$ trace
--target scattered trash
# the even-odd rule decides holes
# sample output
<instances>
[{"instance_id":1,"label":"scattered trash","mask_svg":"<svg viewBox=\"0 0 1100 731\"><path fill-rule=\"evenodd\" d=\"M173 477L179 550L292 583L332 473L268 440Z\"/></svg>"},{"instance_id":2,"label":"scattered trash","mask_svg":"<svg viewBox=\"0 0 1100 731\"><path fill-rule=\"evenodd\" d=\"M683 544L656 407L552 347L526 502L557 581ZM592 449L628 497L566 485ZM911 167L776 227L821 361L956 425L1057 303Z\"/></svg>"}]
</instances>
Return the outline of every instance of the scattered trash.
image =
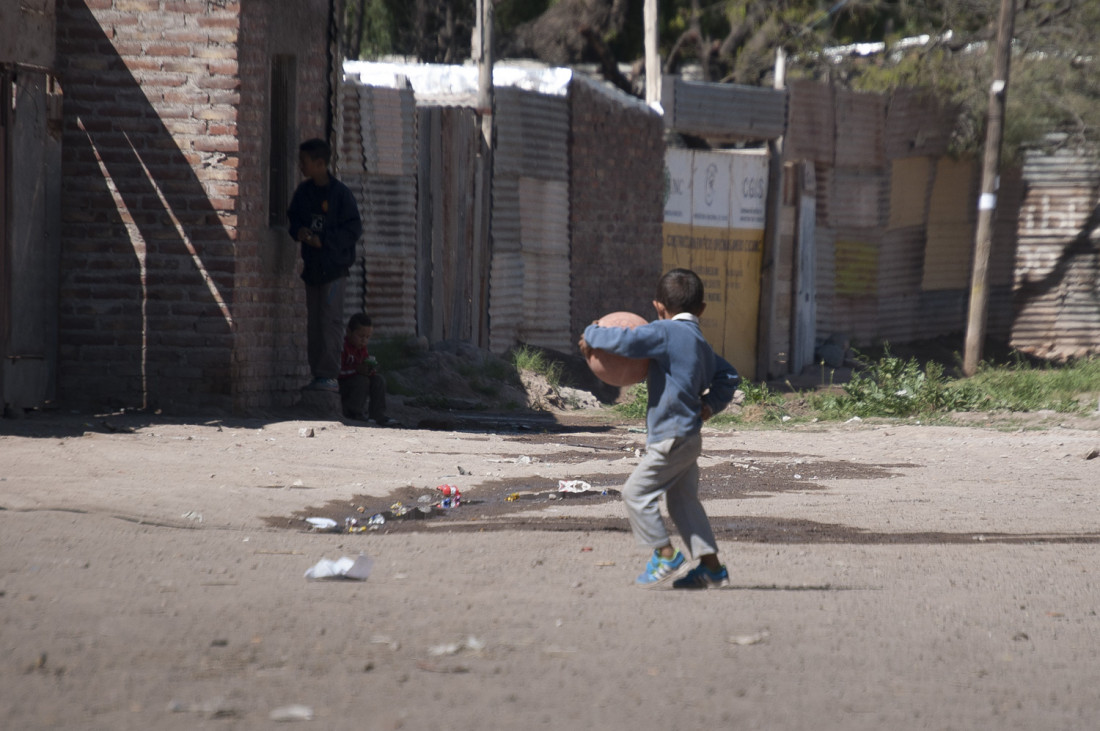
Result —
<instances>
[{"instance_id":1,"label":"scattered trash","mask_svg":"<svg viewBox=\"0 0 1100 731\"><path fill-rule=\"evenodd\" d=\"M445 484L437 487L437 490L443 495L443 499L439 504L440 507L446 509L457 507L461 504L461 492L456 486Z\"/></svg>"},{"instance_id":2,"label":"scattered trash","mask_svg":"<svg viewBox=\"0 0 1100 731\"><path fill-rule=\"evenodd\" d=\"M269 719L276 722L307 721L311 721L314 717L314 713L312 708L308 706L297 704L274 708L269 715Z\"/></svg>"},{"instance_id":3,"label":"scattered trash","mask_svg":"<svg viewBox=\"0 0 1100 731\"><path fill-rule=\"evenodd\" d=\"M364 554L360 554L356 559L345 556L335 560L323 559L305 572L305 579L323 579L334 578L356 580L367 580L373 566L373 560Z\"/></svg>"},{"instance_id":4,"label":"scattered trash","mask_svg":"<svg viewBox=\"0 0 1100 731\"><path fill-rule=\"evenodd\" d=\"M1100 449L1096 448L1093 448L1084 455L1084 460L1091 460L1100 457Z\"/></svg>"},{"instance_id":5,"label":"scattered trash","mask_svg":"<svg viewBox=\"0 0 1100 731\"><path fill-rule=\"evenodd\" d=\"M763 643L770 637L770 633L766 630L753 634L732 636L727 640L732 644L742 646L753 645Z\"/></svg>"},{"instance_id":6,"label":"scattered trash","mask_svg":"<svg viewBox=\"0 0 1100 731\"><path fill-rule=\"evenodd\" d=\"M193 522L202 523L203 521L203 515L196 511L190 511L181 515L182 518Z\"/></svg>"},{"instance_id":7,"label":"scattered trash","mask_svg":"<svg viewBox=\"0 0 1100 731\"><path fill-rule=\"evenodd\" d=\"M589 491L593 489L590 484L582 480L573 480L567 481L563 480L559 480L558 487L559 492L579 493Z\"/></svg>"},{"instance_id":8,"label":"scattered trash","mask_svg":"<svg viewBox=\"0 0 1100 731\"><path fill-rule=\"evenodd\" d=\"M593 547L589 546L584 546L580 549L582 553L583 552L591 552L594 550Z\"/></svg>"},{"instance_id":9,"label":"scattered trash","mask_svg":"<svg viewBox=\"0 0 1100 731\"><path fill-rule=\"evenodd\" d=\"M470 475L471 473L464 469L460 464L457 468L459 475Z\"/></svg>"},{"instance_id":10,"label":"scattered trash","mask_svg":"<svg viewBox=\"0 0 1100 731\"><path fill-rule=\"evenodd\" d=\"M299 437L311 438L315 436L315 430L311 427L303 427L299 429Z\"/></svg>"},{"instance_id":11,"label":"scattered trash","mask_svg":"<svg viewBox=\"0 0 1100 731\"><path fill-rule=\"evenodd\" d=\"M305 519L315 531L331 531L336 529L338 524L335 520L323 517L310 517Z\"/></svg>"},{"instance_id":12,"label":"scattered trash","mask_svg":"<svg viewBox=\"0 0 1100 731\"><path fill-rule=\"evenodd\" d=\"M228 705L224 699L220 698L202 703L197 703L175 700L170 701L166 710L171 713L196 713L204 715L212 719L223 719L237 717L239 713L238 709Z\"/></svg>"},{"instance_id":13,"label":"scattered trash","mask_svg":"<svg viewBox=\"0 0 1100 731\"><path fill-rule=\"evenodd\" d=\"M438 645L429 648L429 654L433 656L453 655L458 653L463 650L468 650L472 652L479 652L485 648L485 643L477 638L471 635L463 641Z\"/></svg>"},{"instance_id":14,"label":"scattered trash","mask_svg":"<svg viewBox=\"0 0 1100 731\"><path fill-rule=\"evenodd\" d=\"M861 417L855 416L845 422L847 424L857 423L861 423L862 421Z\"/></svg>"},{"instance_id":15,"label":"scattered trash","mask_svg":"<svg viewBox=\"0 0 1100 731\"><path fill-rule=\"evenodd\" d=\"M519 500L521 496L519 492L513 492L505 498L507 502L514 502Z\"/></svg>"}]
</instances>

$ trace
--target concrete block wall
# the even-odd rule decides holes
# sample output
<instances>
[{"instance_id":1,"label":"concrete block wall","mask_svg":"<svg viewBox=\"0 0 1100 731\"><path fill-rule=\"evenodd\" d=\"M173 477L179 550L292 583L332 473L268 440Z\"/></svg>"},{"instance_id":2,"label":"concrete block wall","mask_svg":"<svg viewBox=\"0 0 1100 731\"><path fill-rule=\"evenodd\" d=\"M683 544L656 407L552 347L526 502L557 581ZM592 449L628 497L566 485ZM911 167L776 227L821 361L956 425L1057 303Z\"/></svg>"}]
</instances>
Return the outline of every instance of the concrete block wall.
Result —
<instances>
[{"instance_id":1,"label":"concrete block wall","mask_svg":"<svg viewBox=\"0 0 1100 731\"><path fill-rule=\"evenodd\" d=\"M622 102L588 82L577 80L570 87L571 116L570 165L571 284L572 294L571 324L573 348L585 326L606 313L621 310L633 311L652 321L656 316L651 304L658 279L662 273L662 233L665 189L665 143L661 117L641 105Z\"/></svg>"},{"instance_id":2,"label":"concrete block wall","mask_svg":"<svg viewBox=\"0 0 1100 731\"><path fill-rule=\"evenodd\" d=\"M268 96L271 57L281 43L299 53L299 109L295 128L309 136L325 134L327 4L322 0L57 0L58 72L65 95L63 161L59 400L73 404L174 410L255 408L278 401L278 380L298 380L305 352L295 272L296 249L267 225Z\"/></svg>"}]
</instances>

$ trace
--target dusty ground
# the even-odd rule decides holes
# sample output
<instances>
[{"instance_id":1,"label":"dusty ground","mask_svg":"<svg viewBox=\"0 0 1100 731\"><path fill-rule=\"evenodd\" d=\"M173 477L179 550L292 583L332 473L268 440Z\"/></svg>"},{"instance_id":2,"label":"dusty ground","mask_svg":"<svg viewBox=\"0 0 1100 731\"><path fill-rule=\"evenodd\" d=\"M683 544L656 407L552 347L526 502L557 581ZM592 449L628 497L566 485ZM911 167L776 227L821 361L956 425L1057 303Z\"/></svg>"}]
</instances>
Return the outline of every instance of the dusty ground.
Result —
<instances>
[{"instance_id":1,"label":"dusty ground","mask_svg":"<svg viewBox=\"0 0 1100 731\"><path fill-rule=\"evenodd\" d=\"M734 583L730 589L702 593L642 590L630 585L646 557L632 542L616 494L645 441L639 427L592 410L549 418L399 414L411 428L391 429L295 418L187 420L137 415L53 414L0 422L0 726L13 729L268 729L280 715L312 716L312 727L331 729L1092 729L1100 715L1100 458L1100 417L964 427L866 422L740 431L705 430L702 487ZM422 519L397 518L359 534L309 532L305 517L360 518L437 495L443 483L461 488L464 504ZM307 581L302 574L319 560L362 553L375 562L367 581ZM558 480L583 480L594 488L583 495L558 497Z\"/></svg>"}]
</instances>

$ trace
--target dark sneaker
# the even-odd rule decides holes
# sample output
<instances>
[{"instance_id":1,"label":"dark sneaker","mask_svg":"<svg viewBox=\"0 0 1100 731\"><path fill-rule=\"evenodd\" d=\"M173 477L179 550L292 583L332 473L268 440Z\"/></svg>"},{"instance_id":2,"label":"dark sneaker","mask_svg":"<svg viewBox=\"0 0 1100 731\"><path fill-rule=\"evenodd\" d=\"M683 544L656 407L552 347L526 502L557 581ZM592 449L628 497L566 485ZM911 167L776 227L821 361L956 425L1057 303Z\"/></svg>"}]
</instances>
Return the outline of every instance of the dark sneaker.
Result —
<instances>
[{"instance_id":1,"label":"dark sneaker","mask_svg":"<svg viewBox=\"0 0 1100 731\"><path fill-rule=\"evenodd\" d=\"M304 387L304 390L311 390L335 392L339 392L339 385L337 379L333 378L314 378L311 382Z\"/></svg>"},{"instance_id":2,"label":"dark sneaker","mask_svg":"<svg viewBox=\"0 0 1100 731\"><path fill-rule=\"evenodd\" d=\"M705 589L729 586L729 574L724 564L718 572L713 572L701 563L681 578L675 580L672 586L676 589Z\"/></svg>"},{"instance_id":3,"label":"dark sneaker","mask_svg":"<svg viewBox=\"0 0 1100 731\"><path fill-rule=\"evenodd\" d=\"M675 576L685 563L685 559L682 553L677 550L671 559L661 558L657 551L655 550L644 570L635 580L636 584L647 588L661 585Z\"/></svg>"}]
</instances>

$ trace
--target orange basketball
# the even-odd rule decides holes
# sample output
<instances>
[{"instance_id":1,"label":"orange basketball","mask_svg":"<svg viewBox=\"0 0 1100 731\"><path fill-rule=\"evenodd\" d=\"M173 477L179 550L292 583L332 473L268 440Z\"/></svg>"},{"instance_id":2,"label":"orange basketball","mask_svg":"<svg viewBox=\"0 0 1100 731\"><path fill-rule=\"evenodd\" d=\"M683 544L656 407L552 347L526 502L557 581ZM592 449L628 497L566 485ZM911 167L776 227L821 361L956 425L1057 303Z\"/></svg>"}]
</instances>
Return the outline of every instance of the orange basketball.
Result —
<instances>
[{"instance_id":1,"label":"orange basketball","mask_svg":"<svg viewBox=\"0 0 1100 731\"><path fill-rule=\"evenodd\" d=\"M629 358L598 349L593 349L587 360L588 366L600 380L610 385L622 387L636 384L646 379L648 373L649 359L639 359ZM642 316L629 312L621 311L608 314L597 320L600 327L624 327L632 329L647 322Z\"/></svg>"}]
</instances>

